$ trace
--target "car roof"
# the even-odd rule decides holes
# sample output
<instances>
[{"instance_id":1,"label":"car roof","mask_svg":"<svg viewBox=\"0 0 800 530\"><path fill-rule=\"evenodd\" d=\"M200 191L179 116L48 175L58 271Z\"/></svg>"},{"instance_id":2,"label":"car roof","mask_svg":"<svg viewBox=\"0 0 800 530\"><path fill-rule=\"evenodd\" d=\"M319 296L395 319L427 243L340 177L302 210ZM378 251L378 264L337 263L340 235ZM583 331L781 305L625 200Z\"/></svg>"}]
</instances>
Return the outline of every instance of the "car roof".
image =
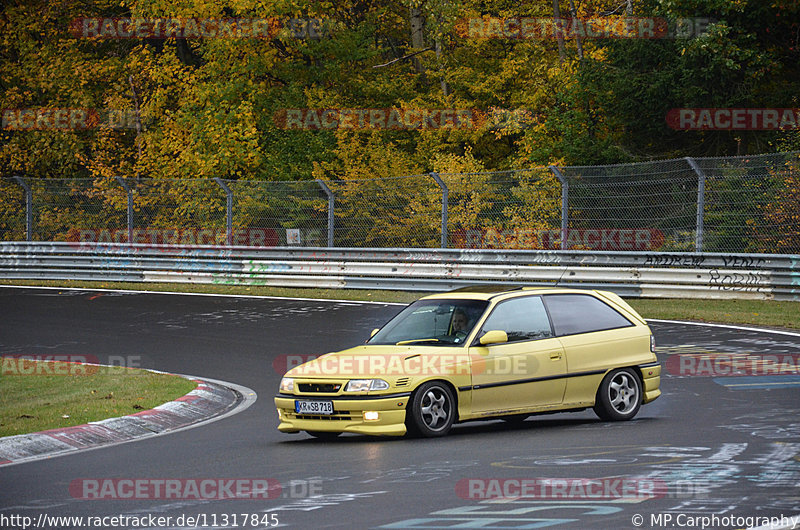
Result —
<instances>
[{"instance_id":1,"label":"car roof","mask_svg":"<svg viewBox=\"0 0 800 530\"><path fill-rule=\"evenodd\" d=\"M526 293L536 292L547 293L566 293L587 292L584 290L555 287L540 287L520 286L497 284L485 284L481 285L467 286L443 293L439 293L423 297L423 299L460 299L489 300L496 297Z\"/></svg>"},{"instance_id":2,"label":"car roof","mask_svg":"<svg viewBox=\"0 0 800 530\"><path fill-rule=\"evenodd\" d=\"M549 286L535 287L494 284L463 287L449 292L433 294L420 299L448 299L481 300L487 301L500 300L528 294L583 294L602 299L606 303L611 303L617 310L621 310L640 324L647 325L646 321L626 302L618 294L608 291Z\"/></svg>"}]
</instances>

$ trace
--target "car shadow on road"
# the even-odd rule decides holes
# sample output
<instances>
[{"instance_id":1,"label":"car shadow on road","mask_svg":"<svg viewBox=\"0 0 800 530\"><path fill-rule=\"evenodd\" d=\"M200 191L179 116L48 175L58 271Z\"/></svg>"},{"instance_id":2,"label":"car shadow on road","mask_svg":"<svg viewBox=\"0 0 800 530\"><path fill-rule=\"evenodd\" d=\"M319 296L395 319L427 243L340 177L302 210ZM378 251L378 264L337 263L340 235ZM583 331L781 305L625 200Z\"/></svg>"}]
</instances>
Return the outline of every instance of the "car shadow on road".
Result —
<instances>
[{"instance_id":1,"label":"car shadow on road","mask_svg":"<svg viewBox=\"0 0 800 530\"><path fill-rule=\"evenodd\" d=\"M430 443L438 440L459 439L469 436L495 435L499 433L513 433L518 431L532 434L546 432L551 433L563 428L570 429L586 427L593 429L615 429L653 421L658 418L641 417L630 421L616 422L609 422L593 417L541 417L533 416L523 421L511 422L495 419L491 420L468 422L455 425L446 436L439 438L425 438L407 434L401 437L389 436L371 436L351 434L346 433L338 437L330 439L320 439L301 434L302 439L295 437L278 442L282 444L350 444L382 442L380 443L419 441Z\"/></svg>"}]
</instances>

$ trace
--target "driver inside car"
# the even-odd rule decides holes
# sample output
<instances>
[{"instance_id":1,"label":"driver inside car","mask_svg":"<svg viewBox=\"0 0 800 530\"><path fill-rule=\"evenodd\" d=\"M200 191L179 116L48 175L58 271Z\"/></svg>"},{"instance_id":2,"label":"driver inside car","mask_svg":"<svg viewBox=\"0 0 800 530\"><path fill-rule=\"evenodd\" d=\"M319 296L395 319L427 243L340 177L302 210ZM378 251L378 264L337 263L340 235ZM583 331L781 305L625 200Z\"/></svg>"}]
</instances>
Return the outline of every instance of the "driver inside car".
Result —
<instances>
[{"instance_id":1,"label":"driver inside car","mask_svg":"<svg viewBox=\"0 0 800 530\"><path fill-rule=\"evenodd\" d=\"M468 318L463 309L458 308L454 310L451 323L451 335L454 335L460 338L465 338L468 332Z\"/></svg>"}]
</instances>

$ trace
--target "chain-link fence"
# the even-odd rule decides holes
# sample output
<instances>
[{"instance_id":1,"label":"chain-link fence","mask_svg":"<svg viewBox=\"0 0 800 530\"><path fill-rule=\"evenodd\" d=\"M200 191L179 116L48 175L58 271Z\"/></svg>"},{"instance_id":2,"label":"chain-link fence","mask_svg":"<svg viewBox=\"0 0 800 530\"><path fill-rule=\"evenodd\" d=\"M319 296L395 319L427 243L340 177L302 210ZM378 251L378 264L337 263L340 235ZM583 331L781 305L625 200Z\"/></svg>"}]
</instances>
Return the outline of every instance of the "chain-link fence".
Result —
<instances>
[{"instance_id":1,"label":"chain-link fence","mask_svg":"<svg viewBox=\"0 0 800 530\"><path fill-rule=\"evenodd\" d=\"M704 248L709 249L733 249L744 252L800 253L800 154L796 152L740 157L721 157L696 159L700 172L705 176L704 211Z\"/></svg>"},{"instance_id":2,"label":"chain-link fence","mask_svg":"<svg viewBox=\"0 0 800 530\"><path fill-rule=\"evenodd\" d=\"M568 183L569 223L567 246L572 247L576 244L592 246L591 236L600 238L600 247L604 250L644 250L656 248L691 251L695 248L698 191L698 176L686 160L678 159L627 165L584 167L566 167L562 171Z\"/></svg>"},{"instance_id":3,"label":"chain-link fence","mask_svg":"<svg viewBox=\"0 0 800 530\"><path fill-rule=\"evenodd\" d=\"M125 242L262 246L472 248L621 250L800 253L800 151L743 157L689 158L619 165L555 167L500 172L432 174L376 179L281 181L175 179L35 179L17 175L0 180L0 240Z\"/></svg>"}]
</instances>

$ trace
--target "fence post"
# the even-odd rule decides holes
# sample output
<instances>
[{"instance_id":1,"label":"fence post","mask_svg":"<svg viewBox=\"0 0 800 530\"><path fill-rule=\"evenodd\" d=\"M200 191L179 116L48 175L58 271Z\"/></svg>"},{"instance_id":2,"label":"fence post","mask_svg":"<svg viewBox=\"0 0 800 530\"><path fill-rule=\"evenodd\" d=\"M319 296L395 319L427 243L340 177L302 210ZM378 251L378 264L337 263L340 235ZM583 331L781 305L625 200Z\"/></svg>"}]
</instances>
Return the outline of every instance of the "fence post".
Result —
<instances>
[{"instance_id":1,"label":"fence post","mask_svg":"<svg viewBox=\"0 0 800 530\"><path fill-rule=\"evenodd\" d=\"M231 247L232 244L232 221L233 199L233 192L220 177L214 177L214 181L221 187L226 194L226 244Z\"/></svg>"},{"instance_id":2,"label":"fence post","mask_svg":"<svg viewBox=\"0 0 800 530\"><path fill-rule=\"evenodd\" d=\"M122 177L116 176L115 178L120 185L124 188L127 194L127 219L128 241L129 245L133 243L133 206L132 189Z\"/></svg>"},{"instance_id":3,"label":"fence post","mask_svg":"<svg viewBox=\"0 0 800 530\"><path fill-rule=\"evenodd\" d=\"M334 216L335 200L335 195L325 183L320 179L315 179L315 180L328 197L328 215L327 220L328 238L328 247L334 247L334 224L335 220Z\"/></svg>"},{"instance_id":4,"label":"fence post","mask_svg":"<svg viewBox=\"0 0 800 530\"><path fill-rule=\"evenodd\" d=\"M25 180L19 176L13 176L12 179L16 181L25 191L26 203L26 241L32 241L33 208L32 199L32 190Z\"/></svg>"},{"instance_id":5,"label":"fence post","mask_svg":"<svg viewBox=\"0 0 800 530\"><path fill-rule=\"evenodd\" d=\"M441 208L441 248L447 248L448 231L447 227L448 219L449 190L447 186L435 171L428 174L434 179L442 191Z\"/></svg>"},{"instance_id":6,"label":"fence post","mask_svg":"<svg viewBox=\"0 0 800 530\"><path fill-rule=\"evenodd\" d=\"M687 156L685 159L690 166L697 175L698 179L696 225L696 229L695 248L696 252L703 252L704 222L704 200L706 175L693 158Z\"/></svg>"},{"instance_id":7,"label":"fence post","mask_svg":"<svg viewBox=\"0 0 800 530\"><path fill-rule=\"evenodd\" d=\"M556 166L550 165L548 167L553 174L557 177L561 185L561 196L562 200L561 211L561 242L560 246L561 250L567 250L568 224L568 203L569 185L567 180Z\"/></svg>"}]
</instances>

